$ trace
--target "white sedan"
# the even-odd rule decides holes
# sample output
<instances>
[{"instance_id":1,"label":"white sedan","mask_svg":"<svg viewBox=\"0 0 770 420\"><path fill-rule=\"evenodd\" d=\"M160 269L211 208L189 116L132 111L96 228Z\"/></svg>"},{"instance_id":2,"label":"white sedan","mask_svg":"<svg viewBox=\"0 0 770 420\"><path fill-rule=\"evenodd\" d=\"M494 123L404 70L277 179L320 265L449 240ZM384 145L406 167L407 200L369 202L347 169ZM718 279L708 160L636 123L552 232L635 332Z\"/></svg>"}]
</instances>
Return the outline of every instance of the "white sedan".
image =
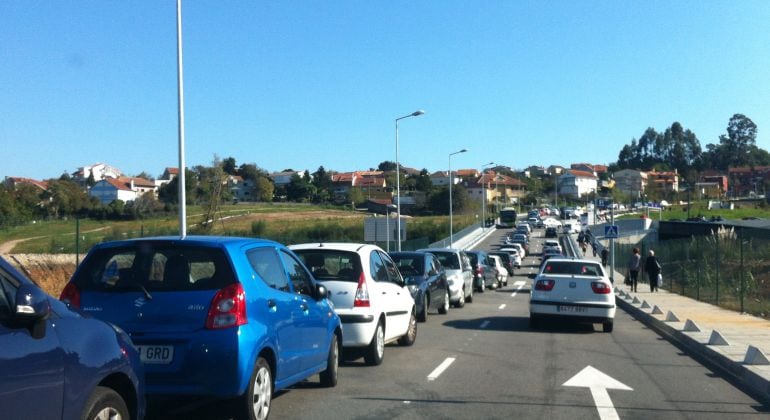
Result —
<instances>
[{"instance_id":1,"label":"white sedan","mask_svg":"<svg viewBox=\"0 0 770 420\"><path fill-rule=\"evenodd\" d=\"M530 326L537 329L543 319L557 319L576 322L601 323L605 332L612 332L616 307L613 284L609 280L600 263L591 260L564 258L554 258L547 259L535 277L530 298Z\"/></svg>"}]
</instances>

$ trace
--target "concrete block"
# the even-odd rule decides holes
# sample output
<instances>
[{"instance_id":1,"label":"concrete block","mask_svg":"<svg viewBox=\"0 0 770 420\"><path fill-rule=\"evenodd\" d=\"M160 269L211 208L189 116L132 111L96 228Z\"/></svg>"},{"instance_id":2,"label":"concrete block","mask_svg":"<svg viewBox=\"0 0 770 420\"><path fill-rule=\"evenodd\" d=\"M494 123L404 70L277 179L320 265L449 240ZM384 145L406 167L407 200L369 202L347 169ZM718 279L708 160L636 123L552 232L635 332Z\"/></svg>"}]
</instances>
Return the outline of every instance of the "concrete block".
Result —
<instances>
[{"instance_id":1,"label":"concrete block","mask_svg":"<svg viewBox=\"0 0 770 420\"><path fill-rule=\"evenodd\" d=\"M744 364L751 365L770 365L770 361L764 354L761 350L751 345L749 345L744 361Z\"/></svg>"},{"instance_id":2,"label":"concrete block","mask_svg":"<svg viewBox=\"0 0 770 420\"><path fill-rule=\"evenodd\" d=\"M717 331L713 330L708 342L709 346L710 345L729 346L730 345L728 341Z\"/></svg>"},{"instance_id":3,"label":"concrete block","mask_svg":"<svg viewBox=\"0 0 770 420\"><path fill-rule=\"evenodd\" d=\"M634 297L632 301L632 304L637 304L641 303L639 299L636 297Z\"/></svg>"},{"instance_id":4,"label":"concrete block","mask_svg":"<svg viewBox=\"0 0 770 420\"><path fill-rule=\"evenodd\" d=\"M685 325L683 331L690 332L700 332L701 330L694 321L693 321L689 319L685 322Z\"/></svg>"},{"instance_id":5,"label":"concrete block","mask_svg":"<svg viewBox=\"0 0 770 420\"><path fill-rule=\"evenodd\" d=\"M680 322L680 321L672 311L668 311L668 312L665 319L666 322Z\"/></svg>"},{"instance_id":6,"label":"concrete block","mask_svg":"<svg viewBox=\"0 0 770 420\"><path fill-rule=\"evenodd\" d=\"M642 302L641 308L644 309L648 309L652 307L650 305L646 300Z\"/></svg>"},{"instance_id":7,"label":"concrete block","mask_svg":"<svg viewBox=\"0 0 770 420\"><path fill-rule=\"evenodd\" d=\"M656 305L653 307L652 314L663 314L662 310Z\"/></svg>"}]
</instances>

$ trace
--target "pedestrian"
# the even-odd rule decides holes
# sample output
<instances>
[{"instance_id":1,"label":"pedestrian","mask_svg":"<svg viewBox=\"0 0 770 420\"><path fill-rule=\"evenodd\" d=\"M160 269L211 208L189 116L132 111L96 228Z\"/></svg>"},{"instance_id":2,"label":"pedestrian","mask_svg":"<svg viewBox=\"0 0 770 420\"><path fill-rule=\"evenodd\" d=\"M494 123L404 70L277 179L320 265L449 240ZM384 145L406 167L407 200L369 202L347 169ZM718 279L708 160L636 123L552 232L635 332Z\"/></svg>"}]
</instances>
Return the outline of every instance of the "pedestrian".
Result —
<instances>
[{"instance_id":1,"label":"pedestrian","mask_svg":"<svg viewBox=\"0 0 770 420\"><path fill-rule=\"evenodd\" d=\"M655 255L654 250L650 250L648 256L645 261L644 265L644 269L648 276L651 292L658 291L661 271L661 266L659 261Z\"/></svg>"},{"instance_id":2,"label":"pedestrian","mask_svg":"<svg viewBox=\"0 0 770 420\"><path fill-rule=\"evenodd\" d=\"M587 249L587 245L586 241L584 241L581 243L581 247L583 256L587 255L586 254Z\"/></svg>"},{"instance_id":3,"label":"pedestrian","mask_svg":"<svg viewBox=\"0 0 770 420\"><path fill-rule=\"evenodd\" d=\"M596 257L597 255L597 244L595 240L591 242L592 249L593 255L593 257Z\"/></svg>"},{"instance_id":4,"label":"pedestrian","mask_svg":"<svg viewBox=\"0 0 770 420\"><path fill-rule=\"evenodd\" d=\"M607 248L603 248L601 251L601 258L602 264L605 268L606 267L608 263L609 251Z\"/></svg>"},{"instance_id":5,"label":"pedestrian","mask_svg":"<svg viewBox=\"0 0 770 420\"><path fill-rule=\"evenodd\" d=\"M629 260L628 267L630 282L631 289L633 292L637 292L637 288L638 276L641 266L641 260L640 251L638 248L634 247L632 251L632 254Z\"/></svg>"}]
</instances>

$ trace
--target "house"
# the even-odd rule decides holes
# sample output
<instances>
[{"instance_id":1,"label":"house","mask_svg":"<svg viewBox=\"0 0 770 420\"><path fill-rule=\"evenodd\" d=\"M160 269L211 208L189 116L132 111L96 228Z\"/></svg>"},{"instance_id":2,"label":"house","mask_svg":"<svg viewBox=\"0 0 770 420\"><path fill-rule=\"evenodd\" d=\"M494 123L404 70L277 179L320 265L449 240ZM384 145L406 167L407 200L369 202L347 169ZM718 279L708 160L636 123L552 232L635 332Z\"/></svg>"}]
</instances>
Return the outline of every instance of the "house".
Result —
<instances>
[{"instance_id":1,"label":"house","mask_svg":"<svg viewBox=\"0 0 770 420\"><path fill-rule=\"evenodd\" d=\"M4 182L3 182L7 189L11 190L15 190L18 186L25 185L30 185L35 187L43 191L47 191L48 187L48 183L45 181L39 181L34 179L21 177L5 177Z\"/></svg>"},{"instance_id":2,"label":"house","mask_svg":"<svg viewBox=\"0 0 770 420\"><path fill-rule=\"evenodd\" d=\"M255 201L252 193L255 185L254 180L249 179L245 179L241 176L235 175L228 175L226 182L227 183L227 187L231 193L234 201Z\"/></svg>"},{"instance_id":3,"label":"house","mask_svg":"<svg viewBox=\"0 0 770 420\"><path fill-rule=\"evenodd\" d=\"M558 178L558 187L559 195L570 196L576 198L580 198L587 194L589 194L597 192L597 178L593 172L571 169Z\"/></svg>"},{"instance_id":4,"label":"house","mask_svg":"<svg viewBox=\"0 0 770 420\"><path fill-rule=\"evenodd\" d=\"M724 197L728 191L729 185L729 177L716 171L704 171L695 185L695 189L702 195L712 198Z\"/></svg>"},{"instance_id":5,"label":"house","mask_svg":"<svg viewBox=\"0 0 770 420\"><path fill-rule=\"evenodd\" d=\"M179 168L175 167L167 167L159 178L155 180L155 184L158 189L162 186L172 181L175 177L179 175Z\"/></svg>"},{"instance_id":6,"label":"house","mask_svg":"<svg viewBox=\"0 0 770 420\"><path fill-rule=\"evenodd\" d=\"M93 177L93 181L99 181L108 178L112 178L116 179L124 175L122 173L118 168L101 163L97 163L95 164L81 167L72 175L74 180L84 186L89 177Z\"/></svg>"},{"instance_id":7,"label":"house","mask_svg":"<svg viewBox=\"0 0 770 420\"><path fill-rule=\"evenodd\" d=\"M570 165L570 169L584 172L588 172L593 174L596 175L596 172L594 168L594 165L589 163L574 163Z\"/></svg>"},{"instance_id":8,"label":"house","mask_svg":"<svg viewBox=\"0 0 770 420\"><path fill-rule=\"evenodd\" d=\"M679 177L677 169L670 171L658 172L653 170L647 173L648 177L648 188L654 188L658 191L665 192L679 192Z\"/></svg>"},{"instance_id":9,"label":"house","mask_svg":"<svg viewBox=\"0 0 770 420\"><path fill-rule=\"evenodd\" d=\"M615 189L636 199L641 198L644 194L648 178L647 173L638 170L630 169L624 169L614 173L613 176L615 183Z\"/></svg>"},{"instance_id":10,"label":"house","mask_svg":"<svg viewBox=\"0 0 770 420\"><path fill-rule=\"evenodd\" d=\"M353 172L339 173L332 175L332 192L334 200L338 202L347 200L349 193L357 188L366 199L385 199L392 200L393 193L388 189L385 177L383 171L357 171Z\"/></svg>"},{"instance_id":11,"label":"house","mask_svg":"<svg viewBox=\"0 0 770 420\"><path fill-rule=\"evenodd\" d=\"M770 166L755 166L753 167L732 167L728 168L728 175L731 186L729 190L732 197L744 197L753 194L758 194L763 191L765 182L770 181Z\"/></svg>"},{"instance_id":12,"label":"house","mask_svg":"<svg viewBox=\"0 0 770 420\"><path fill-rule=\"evenodd\" d=\"M148 193L154 194L157 190L154 182L143 178L132 177L108 178L99 181L89 189L88 195L99 199L102 204L106 205L116 200L120 200L124 202L134 201L138 197Z\"/></svg>"},{"instance_id":13,"label":"house","mask_svg":"<svg viewBox=\"0 0 770 420\"><path fill-rule=\"evenodd\" d=\"M430 175L430 179L433 186L449 186L449 175L447 171L437 171ZM452 180L453 184L457 185L462 181L457 172L458 171L451 171L453 172L452 176Z\"/></svg>"},{"instance_id":14,"label":"house","mask_svg":"<svg viewBox=\"0 0 770 420\"><path fill-rule=\"evenodd\" d=\"M467 180L474 180L480 176L480 174L478 170L474 169L459 169L455 172L455 176L459 178L464 181Z\"/></svg>"},{"instance_id":15,"label":"house","mask_svg":"<svg viewBox=\"0 0 770 420\"><path fill-rule=\"evenodd\" d=\"M306 171L285 171L281 172L275 172L270 174L269 176L273 183L276 187L286 186L290 184L292 179L295 174L302 177Z\"/></svg>"},{"instance_id":16,"label":"house","mask_svg":"<svg viewBox=\"0 0 770 420\"><path fill-rule=\"evenodd\" d=\"M470 199L478 201L486 200L486 204L498 203L505 205L515 204L521 198L526 194L526 184L519 180L502 174L498 174L492 171L488 171L477 178L473 180L463 182Z\"/></svg>"},{"instance_id":17,"label":"house","mask_svg":"<svg viewBox=\"0 0 770 420\"><path fill-rule=\"evenodd\" d=\"M552 175L557 175L557 176L562 174L565 172L565 168L561 166L557 165L552 165L547 168L548 173Z\"/></svg>"}]
</instances>

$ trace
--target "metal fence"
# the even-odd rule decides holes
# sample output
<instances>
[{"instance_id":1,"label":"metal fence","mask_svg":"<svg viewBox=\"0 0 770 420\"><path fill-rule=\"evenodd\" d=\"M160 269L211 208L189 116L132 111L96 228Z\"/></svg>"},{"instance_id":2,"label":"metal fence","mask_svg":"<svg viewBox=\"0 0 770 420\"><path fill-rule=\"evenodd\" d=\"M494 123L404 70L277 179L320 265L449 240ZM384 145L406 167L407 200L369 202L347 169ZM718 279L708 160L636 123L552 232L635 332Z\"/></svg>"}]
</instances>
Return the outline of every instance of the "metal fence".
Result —
<instances>
[{"instance_id":1,"label":"metal fence","mask_svg":"<svg viewBox=\"0 0 770 420\"><path fill-rule=\"evenodd\" d=\"M662 265L663 287L672 292L678 293L698 300L715 304L722 307L770 319L770 239L754 234L750 231L736 230L729 228L721 228L709 235L667 240L652 244L643 242L636 245L616 244L616 270L625 273L628 259L634 246L639 247L642 257L646 258L649 249L654 249L655 253ZM640 282L646 282L648 277L640 274Z\"/></svg>"},{"instance_id":2,"label":"metal fence","mask_svg":"<svg viewBox=\"0 0 770 420\"><path fill-rule=\"evenodd\" d=\"M456 242L480 228L479 227L478 224L472 224L457 232L454 232L452 236L452 242ZM446 248L450 246L450 238L448 237L438 241L430 244L429 247L432 248Z\"/></svg>"}]
</instances>

